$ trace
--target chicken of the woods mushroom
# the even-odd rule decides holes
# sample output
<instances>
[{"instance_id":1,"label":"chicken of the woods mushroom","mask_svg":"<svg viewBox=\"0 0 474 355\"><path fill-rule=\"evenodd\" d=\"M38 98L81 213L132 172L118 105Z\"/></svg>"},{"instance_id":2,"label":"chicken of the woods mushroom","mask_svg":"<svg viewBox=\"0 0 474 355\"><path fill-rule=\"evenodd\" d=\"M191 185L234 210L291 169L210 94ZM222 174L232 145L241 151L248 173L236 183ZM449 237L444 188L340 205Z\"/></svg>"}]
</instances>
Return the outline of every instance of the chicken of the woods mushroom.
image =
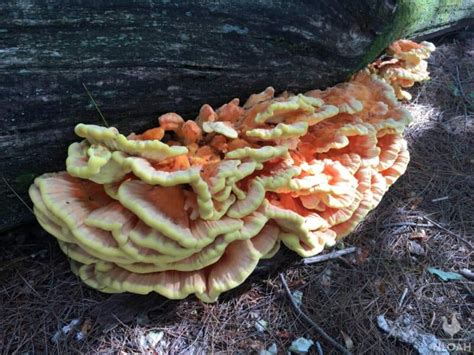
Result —
<instances>
[{"instance_id":1,"label":"chicken of the woods mushroom","mask_svg":"<svg viewBox=\"0 0 474 355\"><path fill-rule=\"evenodd\" d=\"M143 294L155 291L171 299L181 299L191 294L206 302L215 302L220 294L239 285L252 273L260 259L271 258L279 250L281 243L303 257L313 256L349 234L380 201L387 189L404 173L410 158L402 133L411 119L410 113L396 100L410 97L401 88L428 78L425 59L434 48L432 44L424 42L420 44L402 40L391 45L388 52L391 58L377 62L355 75L350 81L325 90L315 90L296 95L285 92L275 98L273 87L252 96L241 106L237 98L216 109L204 104L195 120L185 120L175 112L159 116L159 125L141 134L122 135L117 129L85 124L76 125L75 132L83 140L70 145L66 162L67 172L47 173L37 178L29 190L37 219L44 229L57 238L62 250L70 259L72 269L87 285L108 293L129 292Z\"/></svg>"}]
</instances>

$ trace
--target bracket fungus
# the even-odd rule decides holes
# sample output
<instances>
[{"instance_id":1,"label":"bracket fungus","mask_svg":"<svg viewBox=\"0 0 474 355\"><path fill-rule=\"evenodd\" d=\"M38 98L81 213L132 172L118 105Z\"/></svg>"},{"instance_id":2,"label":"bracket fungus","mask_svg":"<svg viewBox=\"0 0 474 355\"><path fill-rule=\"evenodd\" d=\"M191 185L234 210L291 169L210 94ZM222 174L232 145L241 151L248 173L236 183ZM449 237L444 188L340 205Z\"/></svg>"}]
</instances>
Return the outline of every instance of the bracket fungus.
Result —
<instances>
[{"instance_id":1,"label":"bracket fungus","mask_svg":"<svg viewBox=\"0 0 474 355\"><path fill-rule=\"evenodd\" d=\"M390 45L387 51L387 56L391 59L381 58L369 66L371 70L379 75L392 86L398 99L403 100L411 100L411 94L401 88L412 87L415 82L421 82L429 79L429 73L426 68L428 64L426 60L435 49L433 44L425 41L418 43L408 40L398 40Z\"/></svg>"},{"instance_id":2,"label":"bracket fungus","mask_svg":"<svg viewBox=\"0 0 474 355\"><path fill-rule=\"evenodd\" d=\"M75 133L84 140L69 147L65 172L45 174L37 178L29 191L39 223L58 240L61 248L71 260L72 270L88 285L104 292L129 292L144 294L154 291L172 299L180 299L192 294L206 302L215 302L220 294L239 285L252 273L260 259L273 257L282 244L304 257L312 256L349 234L380 201L387 190L404 172L410 159L402 133L412 118L396 99L407 97L400 88L427 77L425 59L433 49L431 45L400 41L389 48L396 61L387 63L380 61L355 75L350 81L325 90L316 90L296 95L287 92L275 98L273 87L253 95L242 105L235 99L215 110L207 104L202 107L195 121L186 121L174 112L159 117L159 126L140 134L122 135L117 129L83 124L76 125Z\"/></svg>"}]
</instances>

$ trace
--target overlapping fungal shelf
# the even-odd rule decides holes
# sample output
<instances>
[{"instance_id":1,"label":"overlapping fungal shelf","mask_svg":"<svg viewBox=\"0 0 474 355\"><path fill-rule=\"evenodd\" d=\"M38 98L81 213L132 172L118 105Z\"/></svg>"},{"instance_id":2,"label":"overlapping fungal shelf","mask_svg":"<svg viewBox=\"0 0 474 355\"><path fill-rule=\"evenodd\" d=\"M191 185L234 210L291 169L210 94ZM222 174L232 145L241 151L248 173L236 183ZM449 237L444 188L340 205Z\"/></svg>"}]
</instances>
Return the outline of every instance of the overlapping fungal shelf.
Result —
<instances>
[{"instance_id":1,"label":"overlapping fungal shelf","mask_svg":"<svg viewBox=\"0 0 474 355\"><path fill-rule=\"evenodd\" d=\"M427 69L428 64L426 60L435 49L435 47L432 43L424 41L419 44L409 40L398 40L390 45L387 51L387 55L391 58L388 60L380 59L369 66L372 71L380 76L392 86L398 99L403 100L411 100L411 94L402 88L412 87L414 83L424 81L429 79L429 73Z\"/></svg>"},{"instance_id":2,"label":"overlapping fungal shelf","mask_svg":"<svg viewBox=\"0 0 474 355\"><path fill-rule=\"evenodd\" d=\"M295 95L286 92L275 98L272 87L253 95L242 105L235 99L217 109L204 105L196 119L186 121L175 112L160 116L158 126L141 134L122 135L117 129L83 124L76 125L75 133L84 140L70 145L66 162L67 172L49 173L37 178L29 190L38 222L58 240L62 250L71 260L72 270L88 285L104 292L130 292L144 294L155 291L171 299L180 299L192 294L206 302L215 302L220 294L240 284L252 273L260 259L271 258L279 249L281 243L303 257L313 256L350 233L380 201L386 191L406 169L409 159L406 142L401 135L411 119L409 112L400 105L392 87L382 78L366 70L355 75L351 81L322 91L317 90Z\"/></svg>"}]
</instances>

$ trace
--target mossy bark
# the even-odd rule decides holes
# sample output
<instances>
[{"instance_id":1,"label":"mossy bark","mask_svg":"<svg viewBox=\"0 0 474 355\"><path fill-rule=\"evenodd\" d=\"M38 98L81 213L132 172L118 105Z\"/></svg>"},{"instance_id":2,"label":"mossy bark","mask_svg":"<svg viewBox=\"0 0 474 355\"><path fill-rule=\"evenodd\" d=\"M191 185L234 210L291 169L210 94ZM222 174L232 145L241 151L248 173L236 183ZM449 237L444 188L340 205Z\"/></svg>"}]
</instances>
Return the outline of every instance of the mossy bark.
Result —
<instances>
[{"instance_id":1,"label":"mossy bark","mask_svg":"<svg viewBox=\"0 0 474 355\"><path fill-rule=\"evenodd\" d=\"M474 0L396 0L392 9L393 15L393 21L386 28L375 40L373 44L369 49L360 64L360 68L362 68L372 61L383 52L387 45L397 39L404 38L416 38L432 36L445 30L449 31L453 31L465 25L470 24L474 21ZM386 14L381 13L380 16L386 16ZM386 10L382 7L381 11Z\"/></svg>"},{"instance_id":2,"label":"mossy bark","mask_svg":"<svg viewBox=\"0 0 474 355\"><path fill-rule=\"evenodd\" d=\"M28 203L27 189L34 177L45 172L63 170L67 145L75 140L73 129L78 122L101 124L101 120L83 89L84 82L110 124L125 132L140 131L155 125L157 115L169 111L176 111L192 119L203 103L219 105L235 97L243 98L272 84L278 91L287 90L299 92L315 88L323 88L345 80L353 73L375 58L393 39L429 34L474 19L472 0L323 0L315 1L259 0L167 1L123 0L27 1L0 1L0 159L2 207L0 211L0 231L34 219L3 179Z\"/></svg>"}]
</instances>

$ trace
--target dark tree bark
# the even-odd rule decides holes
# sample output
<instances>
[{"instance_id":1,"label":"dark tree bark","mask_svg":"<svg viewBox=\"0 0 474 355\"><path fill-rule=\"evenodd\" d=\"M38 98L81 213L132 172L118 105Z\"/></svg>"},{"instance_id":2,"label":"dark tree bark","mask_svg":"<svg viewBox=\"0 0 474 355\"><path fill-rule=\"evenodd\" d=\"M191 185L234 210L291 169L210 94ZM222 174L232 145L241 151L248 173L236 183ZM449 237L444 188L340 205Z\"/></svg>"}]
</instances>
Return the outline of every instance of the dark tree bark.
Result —
<instances>
[{"instance_id":1,"label":"dark tree bark","mask_svg":"<svg viewBox=\"0 0 474 355\"><path fill-rule=\"evenodd\" d=\"M84 89L83 83L87 86L111 126L115 126L124 132L141 131L154 125L159 114L169 111L175 111L192 119L203 103L219 105L235 97L243 98L272 84L277 90L303 91L308 89L325 87L347 79L351 74L371 61L393 40L404 36L426 34L454 27L473 19L472 1L411 0L370 0L348 1L339 0L295 1L278 0L152 1L125 0L111 1L16 0L0 2L0 158L2 207L0 211L0 232L34 218L6 184L8 183L28 204L27 190L34 177L45 172L63 170L67 145L75 140L73 129L78 122L101 124L101 120Z\"/></svg>"}]
</instances>

